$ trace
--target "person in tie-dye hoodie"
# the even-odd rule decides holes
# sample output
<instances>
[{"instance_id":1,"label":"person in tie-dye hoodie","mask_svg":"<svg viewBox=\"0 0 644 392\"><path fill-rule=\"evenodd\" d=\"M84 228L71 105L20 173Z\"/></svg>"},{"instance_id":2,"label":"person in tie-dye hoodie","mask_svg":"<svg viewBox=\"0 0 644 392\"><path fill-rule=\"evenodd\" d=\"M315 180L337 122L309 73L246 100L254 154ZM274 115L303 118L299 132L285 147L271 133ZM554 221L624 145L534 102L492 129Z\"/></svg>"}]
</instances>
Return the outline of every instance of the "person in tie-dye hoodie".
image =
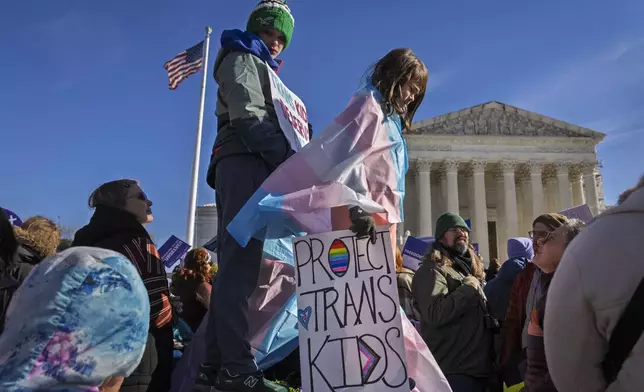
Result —
<instances>
[{"instance_id":1,"label":"person in tie-dye hoodie","mask_svg":"<svg viewBox=\"0 0 644 392\"><path fill-rule=\"evenodd\" d=\"M149 323L149 306L148 293L134 265L123 256L115 252L96 248L76 247L47 258L38 264L16 292L9 307L4 331L0 337L0 391L7 392L47 391L81 392L118 391L121 383L138 365L146 345Z\"/></svg>"}]
</instances>

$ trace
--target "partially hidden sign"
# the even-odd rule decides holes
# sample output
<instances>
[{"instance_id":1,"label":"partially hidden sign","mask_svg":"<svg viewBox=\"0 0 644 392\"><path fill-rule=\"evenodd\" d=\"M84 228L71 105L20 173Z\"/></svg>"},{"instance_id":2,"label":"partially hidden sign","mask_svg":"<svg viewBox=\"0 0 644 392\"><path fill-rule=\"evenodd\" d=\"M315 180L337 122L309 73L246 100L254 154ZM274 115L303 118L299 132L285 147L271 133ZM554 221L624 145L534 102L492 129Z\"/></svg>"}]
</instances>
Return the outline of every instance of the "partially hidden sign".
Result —
<instances>
[{"instance_id":1,"label":"partially hidden sign","mask_svg":"<svg viewBox=\"0 0 644 392\"><path fill-rule=\"evenodd\" d=\"M592 213L587 203L582 205L579 205L562 211L559 213L571 219L580 219L583 223L588 223L594 218Z\"/></svg>"},{"instance_id":2,"label":"partially hidden sign","mask_svg":"<svg viewBox=\"0 0 644 392\"><path fill-rule=\"evenodd\" d=\"M172 268L178 262L182 260L191 247L189 244L181 240L173 235L159 248L159 254L166 268Z\"/></svg>"},{"instance_id":3,"label":"partially hidden sign","mask_svg":"<svg viewBox=\"0 0 644 392\"><path fill-rule=\"evenodd\" d=\"M429 237L432 239L432 242L420 239L415 237L409 236L406 241L402 251L403 263L404 266L415 272L419 267L421 263L423 257L426 253L428 248L433 243L433 237Z\"/></svg>"},{"instance_id":4,"label":"partially hidden sign","mask_svg":"<svg viewBox=\"0 0 644 392\"><path fill-rule=\"evenodd\" d=\"M408 377L394 262L389 231L387 227L379 227L377 231L377 241L374 245L367 239L356 239L352 231L341 231L295 238L293 243L296 261L296 288L298 309L297 313L303 390L308 392L349 391L410 391Z\"/></svg>"},{"instance_id":5,"label":"partially hidden sign","mask_svg":"<svg viewBox=\"0 0 644 392\"><path fill-rule=\"evenodd\" d=\"M269 68L272 99L279 122L280 126L286 137L292 149L297 152L309 142L309 133L307 112L304 104L300 98L288 89L274 71Z\"/></svg>"},{"instance_id":6,"label":"partially hidden sign","mask_svg":"<svg viewBox=\"0 0 644 392\"><path fill-rule=\"evenodd\" d=\"M9 221L12 225L16 226L20 226L22 225L22 221L19 216L10 210L2 208Z\"/></svg>"}]
</instances>

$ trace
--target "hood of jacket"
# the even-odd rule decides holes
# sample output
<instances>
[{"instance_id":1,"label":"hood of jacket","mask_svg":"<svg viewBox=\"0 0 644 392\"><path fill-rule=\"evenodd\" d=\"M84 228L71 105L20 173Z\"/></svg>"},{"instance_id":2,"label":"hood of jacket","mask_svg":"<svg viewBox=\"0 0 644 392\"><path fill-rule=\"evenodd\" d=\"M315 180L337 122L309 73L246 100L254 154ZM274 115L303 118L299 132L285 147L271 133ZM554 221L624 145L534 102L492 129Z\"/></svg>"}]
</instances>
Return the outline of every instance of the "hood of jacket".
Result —
<instances>
[{"instance_id":1,"label":"hood of jacket","mask_svg":"<svg viewBox=\"0 0 644 392\"><path fill-rule=\"evenodd\" d=\"M640 213L644 212L644 187L642 187L633 191L622 203L615 207L609 209L605 211L599 216L595 219L597 219L601 217L615 214L634 213Z\"/></svg>"},{"instance_id":2,"label":"hood of jacket","mask_svg":"<svg viewBox=\"0 0 644 392\"><path fill-rule=\"evenodd\" d=\"M514 237L507 240L507 251L509 259L523 258L531 261L534 257L533 244L531 239L524 237Z\"/></svg>"},{"instance_id":3,"label":"hood of jacket","mask_svg":"<svg viewBox=\"0 0 644 392\"><path fill-rule=\"evenodd\" d=\"M4 330L0 336L0 366L2 373L0 380L0 390L44 391L51 390L76 392L98 391L98 387L108 376L131 374L138 365L144 353L149 329L149 296L135 266L124 256L104 249L88 248L74 248L48 258L34 268L27 281L12 298Z\"/></svg>"},{"instance_id":4,"label":"hood of jacket","mask_svg":"<svg viewBox=\"0 0 644 392\"><path fill-rule=\"evenodd\" d=\"M529 262L524 258L514 258L506 261L502 265L494 279L488 283L488 284L495 280L499 282L513 282L515 278L526 266Z\"/></svg>"},{"instance_id":5,"label":"hood of jacket","mask_svg":"<svg viewBox=\"0 0 644 392\"><path fill-rule=\"evenodd\" d=\"M232 52L241 52L251 54L262 60L277 73L282 63L281 61L273 59L268 48L264 42L255 34L235 29L233 30L224 30L221 35L220 42L221 47L217 56L214 67L214 74L215 76L221 62L226 55Z\"/></svg>"},{"instance_id":6,"label":"hood of jacket","mask_svg":"<svg viewBox=\"0 0 644 392\"><path fill-rule=\"evenodd\" d=\"M98 243L108 238L120 236L124 236L150 238L146 230L137 220L135 216L126 211L114 208L103 206L98 206L88 224L76 232L73 241L72 246L94 246Z\"/></svg>"}]
</instances>

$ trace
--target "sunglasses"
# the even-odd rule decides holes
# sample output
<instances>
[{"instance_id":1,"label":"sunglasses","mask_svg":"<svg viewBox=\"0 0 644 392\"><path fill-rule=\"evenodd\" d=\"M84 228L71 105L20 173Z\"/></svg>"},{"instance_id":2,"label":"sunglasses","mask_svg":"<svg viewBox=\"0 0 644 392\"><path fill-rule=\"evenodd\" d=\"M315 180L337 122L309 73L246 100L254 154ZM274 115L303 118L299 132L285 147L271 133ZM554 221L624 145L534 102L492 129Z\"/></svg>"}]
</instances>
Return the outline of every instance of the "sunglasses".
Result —
<instances>
[{"instance_id":1,"label":"sunglasses","mask_svg":"<svg viewBox=\"0 0 644 392\"><path fill-rule=\"evenodd\" d=\"M135 198L142 201L147 201L148 199L146 194L142 191L137 195L135 196L131 196L128 198Z\"/></svg>"}]
</instances>

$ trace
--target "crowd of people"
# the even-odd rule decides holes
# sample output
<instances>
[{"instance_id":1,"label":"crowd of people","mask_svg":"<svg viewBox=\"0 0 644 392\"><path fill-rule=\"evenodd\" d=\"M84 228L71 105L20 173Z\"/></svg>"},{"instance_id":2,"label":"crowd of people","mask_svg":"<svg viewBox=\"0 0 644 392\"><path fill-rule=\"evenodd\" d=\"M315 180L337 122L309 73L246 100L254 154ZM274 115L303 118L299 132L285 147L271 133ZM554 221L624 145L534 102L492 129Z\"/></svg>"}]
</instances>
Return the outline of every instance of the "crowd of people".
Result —
<instances>
[{"instance_id":1,"label":"crowd of people","mask_svg":"<svg viewBox=\"0 0 644 392\"><path fill-rule=\"evenodd\" d=\"M15 228L0 210L0 391L170 391L178 342L207 322L205 358L197 373L194 391L282 391L286 389L266 379L256 363L249 338L250 297L256 289L269 240L300 234L349 229L358 236L375 242L375 227L389 224L392 239L396 239L396 225L405 219L402 210L407 153L403 137L423 99L428 81L427 67L410 49L394 49L372 66L345 111L304 147L293 146L281 127L271 95L270 76L281 68L277 58L293 39L294 17L284 0L262 0L251 13L245 30L224 30L213 74L219 86L216 114L218 131L206 180L215 191L218 210L218 241L216 274L208 250L193 248L169 281L155 244L144 226L153 220L151 200L136 180L124 179L107 182L90 194L88 205L95 211L88 224L75 233L70 249L59 250L60 230L52 220L36 215ZM405 265L399 248L395 250L400 306L428 347L453 392L643 391L644 344L641 340L644 266L637 244L644 232L644 178L620 197L619 205L600 214L590 225L554 212L536 216L527 237L511 238L507 244L509 260L491 262L487 269L472 245L469 228L462 216L447 211L435 223L435 239L417 269ZM410 389L423 391L410 379ZM326 219L311 219L321 213Z\"/></svg>"},{"instance_id":2,"label":"crowd of people","mask_svg":"<svg viewBox=\"0 0 644 392\"><path fill-rule=\"evenodd\" d=\"M502 263L495 277L487 281L484 277L482 263L469 241L469 230L462 217L448 212L436 221L436 239L415 274L399 264L398 281L401 303L408 317L418 321L422 335L447 378L454 392L514 391L539 392L574 391L636 391L644 389L644 377L636 370L644 364L644 345L638 342L644 328L641 309L644 303L644 268L633 246L616 248L610 245L619 238L629 245L642 235L644 204L644 176L638 184L620 195L619 205L604 212L587 226L581 221L556 213L546 213L535 218L528 238L510 238L507 245L509 259Z\"/></svg>"}]
</instances>

